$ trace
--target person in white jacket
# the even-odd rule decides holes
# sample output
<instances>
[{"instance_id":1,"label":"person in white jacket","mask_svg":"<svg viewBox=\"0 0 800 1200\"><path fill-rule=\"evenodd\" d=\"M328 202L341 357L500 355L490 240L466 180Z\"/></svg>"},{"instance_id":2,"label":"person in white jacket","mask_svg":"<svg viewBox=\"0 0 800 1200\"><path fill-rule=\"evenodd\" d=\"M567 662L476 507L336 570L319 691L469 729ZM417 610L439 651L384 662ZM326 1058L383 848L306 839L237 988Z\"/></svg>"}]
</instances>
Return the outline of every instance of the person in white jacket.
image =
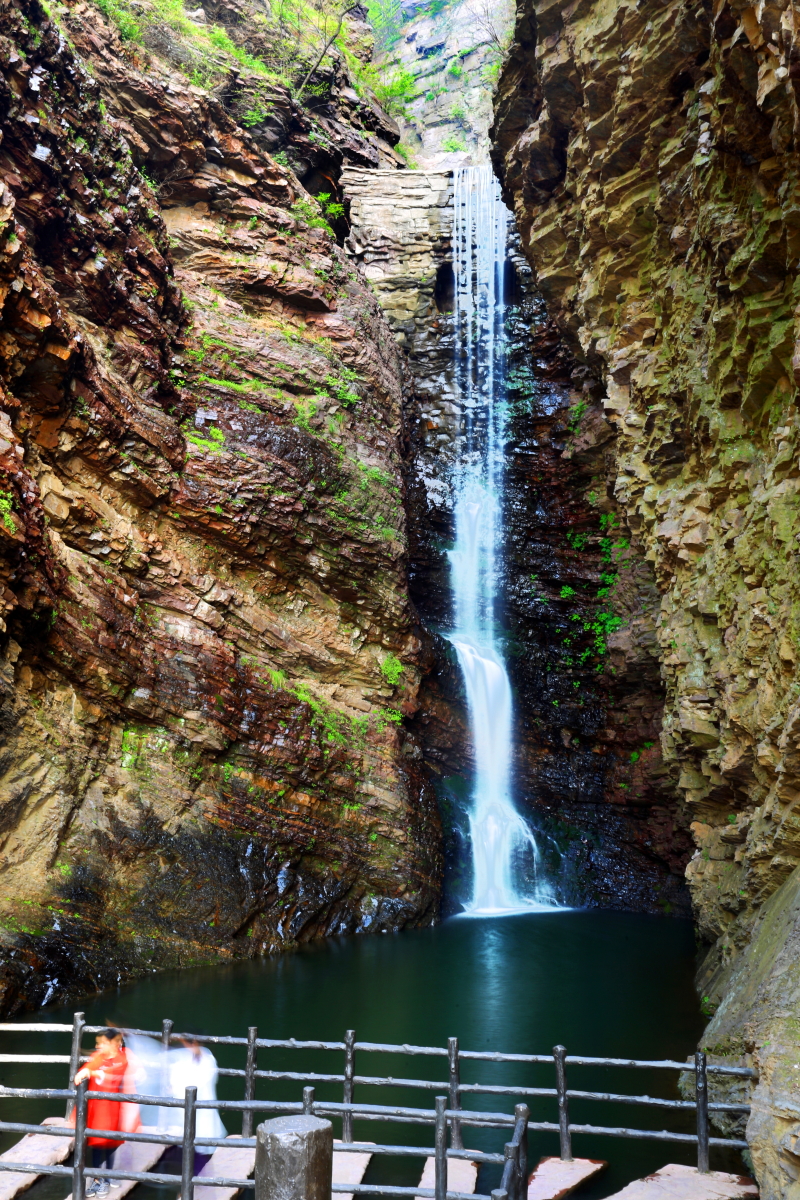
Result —
<instances>
[{"instance_id":1,"label":"person in white jacket","mask_svg":"<svg viewBox=\"0 0 800 1200\"><path fill-rule=\"evenodd\" d=\"M170 1093L173 1097L182 1098L187 1087L197 1087L197 1101L217 1100L216 1087L218 1076L218 1066L213 1054L206 1048L201 1046L195 1038L188 1036L180 1039L181 1048L170 1051L168 1056ZM227 1133L217 1109L199 1107L196 1114L196 1137L199 1142L204 1138L225 1138ZM214 1148L209 1146L206 1150L195 1152L194 1174L198 1175L210 1158Z\"/></svg>"}]
</instances>

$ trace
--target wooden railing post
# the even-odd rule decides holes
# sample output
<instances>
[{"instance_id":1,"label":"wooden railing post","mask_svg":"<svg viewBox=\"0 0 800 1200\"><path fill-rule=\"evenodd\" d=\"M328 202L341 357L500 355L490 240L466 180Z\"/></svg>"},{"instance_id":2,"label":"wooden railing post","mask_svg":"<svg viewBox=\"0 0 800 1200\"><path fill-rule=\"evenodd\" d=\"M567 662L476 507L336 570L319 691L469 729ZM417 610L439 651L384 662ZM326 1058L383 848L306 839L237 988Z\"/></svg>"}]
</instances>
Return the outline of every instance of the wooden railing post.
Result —
<instances>
[{"instance_id":1,"label":"wooden railing post","mask_svg":"<svg viewBox=\"0 0 800 1200\"><path fill-rule=\"evenodd\" d=\"M331 1122L307 1115L293 1115L265 1121L258 1126L254 1179L255 1200L331 1200L333 1149L333 1130Z\"/></svg>"},{"instance_id":2,"label":"wooden railing post","mask_svg":"<svg viewBox=\"0 0 800 1200\"><path fill-rule=\"evenodd\" d=\"M698 1143L697 1160L697 1170L701 1173L709 1173L709 1135L708 1112L707 1061L706 1054L699 1050L695 1055L697 1139Z\"/></svg>"},{"instance_id":3,"label":"wooden railing post","mask_svg":"<svg viewBox=\"0 0 800 1200\"><path fill-rule=\"evenodd\" d=\"M553 1048L553 1056L555 1063L559 1121L560 1149L560 1157L562 1161L572 1161L571 1135L569 1124L569 1110L565 1064L566 1050L564 1046L558 1045Z\"/></svg>"},{"instance_id":4,"label":"wooden railing post","mask_svg":"<svg viewBox=\"0 0 800 1200\"><path fill-rule=\"evenodd\" d=\"M517 1147L513 1141L504 1145L504 1162L501 1185L508 1195L510 1200L519 1200L517 1161Z\"/></svg>"},{"instance_id":5,"label":"wooden railing post","mask_svg":"<svg viewBox=\"0 0 800 1200\"><path fill-rule=\"evenodd\" d=\"M74 1015L70 1057L68 1087L72 1089L75 1076L80 1068L81 1045L84 1025L84 1013L77 1011ZM75 1107L75 1099L71 1098L67 1101L65 1117L69 1119Z\"/></svg>"},{"instance_id":6,"label":"wooden railing post","mask_svg":"<svg viewBox=\"0 0 800 1200\"><path fill-rule=\"evenodd\" d=\"M347 1030L344 1037L345 1050L343 1103L352 1105L354 1101L355 1047L356 1036L354 1030ZM342 1118L342 1142L347 1143L353 1142L353 1114L345 1111Z\"/></svg>"},{"instance_id":7,"label":"wooden railing post","mask_svg":"<svg viewBox=\"0 0 800 1200\"><path fill-rule=\"evenodd\" d=\"M528 1106L524 1104L517 1104L515 1108L516 1127L519 1134L518 1143L518 1189L517 1200L526 1200L527 1192L528 1162L528 1124L530 1117L530 1111Z\"/></svg>"},{"instance_id":8,"label":"wooden railing post","mask_svg":"<svg viewBox=\"0 0 800 1200\"><path fill-rule=\"evenodd\" d=\"M447 1188L447 1120L446 1116L447 1104L447 1098L439 1095L435 1100L435 1165L434 1200L446 1200Z\"/></svg>"},{"instance_id":9,"label":"wooden railing post","mask_svg":"<svg viewBox=\"0 0 800 1200\"><path fill-rule=\"evenodd\" d=\"M303 1088L303 1114L312 1116L314 1115L315 1093L315 1088L312 1086L307 1086Z\"/></svg>"},{"instance_id":10,"label":"wooden railing post","mask_svg":"<svg viewBox=\"0 0 800 1200\"><path fill-rule=\"evenodd\" d=\"M84 1200L85 1194L85 1166L86 1144L87 1102L88 1080L83 1079L77 1086L76 1093L76 1115L73 1165L72 1200Z\"/></svg>"},{"instance_id":11,"label":"wooden railing post","mask_svg":"<svg viewBox=\"0 0 800 1200\"><path fill-rule=\"evenodd\" d=\"M184 1122L182 1148L181 1192L180 1200L193 1200L194 1185L193 1183L194 1171L196 1122L196 1111L197 1087L187 1087L185 1091L184 1110Z\"/></svg>"},{"instance_id":12,"label":"wooden railing post","mask_svg":"<svg viewBox=\"0 0 800 1200\"><path fill-rule=\"evenodd\" d=\"M457 1110L461 1109L460 1098L460 1066L458 1037L449 1037L448 1042L449 1080L449 1110ZM450 1144L452 1149L463 1149L463 1140L461 1122L457 1117L451 1117L451 1125Z\"/></svg>"},{"instance_id":13,"label":"wooden railing post","mask_svg":"<svg viewBox=\"0 0 800 1200\"><path fill-rule=\"evenodd\" d=\"M257 1059L257 1027L248 1027L247 1053L245 1071L245 1082L244 1097L245 1101L254 1101L255 1094ZM242 1119L242 1137L248 1138L252 1136L253 1124L253 1109L244 1109Z\"/></svg>"}]
</instances>

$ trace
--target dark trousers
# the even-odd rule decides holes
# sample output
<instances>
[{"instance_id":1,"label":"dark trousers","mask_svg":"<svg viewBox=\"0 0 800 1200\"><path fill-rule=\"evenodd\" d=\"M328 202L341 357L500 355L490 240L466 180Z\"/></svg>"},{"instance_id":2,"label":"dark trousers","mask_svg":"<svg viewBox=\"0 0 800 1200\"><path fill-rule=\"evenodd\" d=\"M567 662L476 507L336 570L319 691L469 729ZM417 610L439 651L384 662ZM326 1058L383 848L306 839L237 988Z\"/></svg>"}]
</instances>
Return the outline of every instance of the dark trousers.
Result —
<instances>
[{"instance_id":1,"label":"dark trousers","mask_svg":"<svg viewBox=\"0 0 800 1200\"><path fill-rule=\"evenodd\" d=\"M112 1169L111 1165L114 1152L114 1147L98 1146L91 1146L91 1151L92 1167L95 1169Z\"/></svg>"}]
</instances>

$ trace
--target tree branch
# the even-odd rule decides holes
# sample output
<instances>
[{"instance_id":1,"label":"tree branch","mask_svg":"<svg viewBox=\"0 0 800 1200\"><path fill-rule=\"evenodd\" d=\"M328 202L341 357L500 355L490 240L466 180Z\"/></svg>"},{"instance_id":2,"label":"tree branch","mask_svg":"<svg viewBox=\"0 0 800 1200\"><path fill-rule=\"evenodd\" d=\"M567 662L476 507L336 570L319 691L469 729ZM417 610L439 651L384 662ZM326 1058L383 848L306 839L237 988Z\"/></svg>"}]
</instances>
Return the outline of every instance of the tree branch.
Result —
<instances>
[{"instance_id":1,"label":"tree branch","mask_svg":"<svg viewBox=\"0 0 800 1200\"><path fill-rule=\"evenodd\" d=\"M312 76L317 69L330 48L338 37L341 31L345 16L352 11L360 6L360 1L350 5L341 12L336 30L330 39L326 43L314 64L307 73L295 97L299 100L302 95Z\"/></svg>"}]
</instances>

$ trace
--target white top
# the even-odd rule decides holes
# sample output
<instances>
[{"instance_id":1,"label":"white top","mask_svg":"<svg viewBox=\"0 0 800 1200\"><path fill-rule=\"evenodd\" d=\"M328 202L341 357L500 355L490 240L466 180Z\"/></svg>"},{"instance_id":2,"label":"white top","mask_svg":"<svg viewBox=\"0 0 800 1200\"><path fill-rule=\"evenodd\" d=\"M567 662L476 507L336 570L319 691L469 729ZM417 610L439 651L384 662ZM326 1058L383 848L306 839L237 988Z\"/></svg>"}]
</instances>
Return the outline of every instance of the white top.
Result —
<instances>
[{"instance_id":1,"label":"white top","mask_svg":"<svg viewBox=\"0 0 800 1200\"><path fill-rule=\"evenodd\" d=\"M197 1088L197 1101L215 1100L218 1069L214 1056L206 1047L200 1047L198 1056L190 1047L169 1051L169 1077L170 1093L173 1097L183 1098L186 1088L192 1086ZM216 1109L196 1109L196 1137L223 1138L227 1136L227 1132Z\"/></svg>"}]
</instances>

